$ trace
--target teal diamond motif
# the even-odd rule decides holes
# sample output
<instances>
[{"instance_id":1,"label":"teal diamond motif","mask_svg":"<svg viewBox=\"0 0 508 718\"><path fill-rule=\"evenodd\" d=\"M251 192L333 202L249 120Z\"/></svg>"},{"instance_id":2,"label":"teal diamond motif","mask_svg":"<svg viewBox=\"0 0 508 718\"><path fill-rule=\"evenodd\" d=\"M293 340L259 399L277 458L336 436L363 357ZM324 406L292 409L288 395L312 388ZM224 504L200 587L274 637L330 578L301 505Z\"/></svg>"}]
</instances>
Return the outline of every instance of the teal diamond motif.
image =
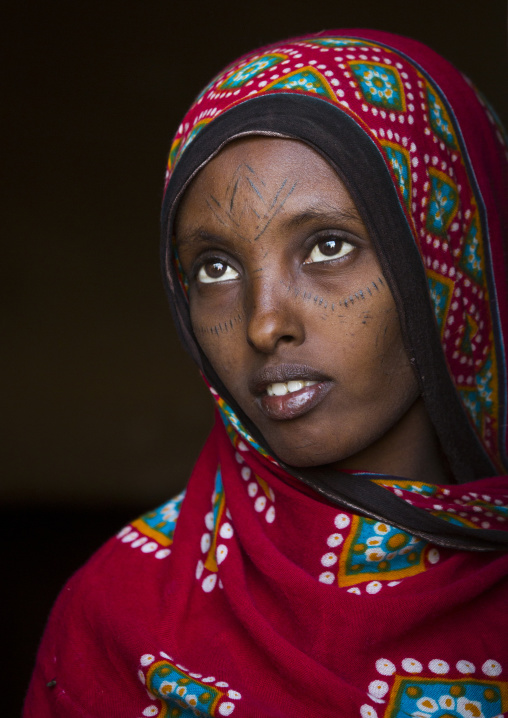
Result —
<instances>
[{"instance_id":1,"label":"teal diamond motif","mask_svg":"<svg viewBox=\"0 0 508 718\"><path fill-rule=\"evenodd\" d=\"M483 405L487 411L491 411L493 404L493 398L494 392L492 384L493 380L492 364L492 360L490 357L485 363L481 371L476 376L476 382L478 389L479 396Z\"/></svg>"},{"instance_id":2,"label":"teal diamond motif","mask_svg":"<svg viewBox=\"0 0 508 718\"><path fill-rule=\"evenodd\" d=\"M429 172L431 183L431 187L429 205L429 211L427 217L427 228L434 234L445 236L456 211L458 202L458 193L456 188L452 181L444 173L431 169Z\"/></svg>"},{"instance_id":3,"label":"teal diamond motif","mask_svg":"<svg viewBox=\"0 0 508 718\"><path fill-rule=\"evenodd\" d=\"M429 273L427 277L430 295L433 303L435 315L440 332L443 330L453 287L453 285L440 281L434 273Z\"/></svg>"},{"instance_id":4,"label":"teal diamond motif","mask_svg":"<svg viewBox=\"0 0 508 718\"><path fill-rule=\"evenodd\" d=\"M390 144L383 144L383 148L397 177L398 183L405 202L409 207L411 187L411 178L408 158L402 149Z\"/></svg>"},{"instance_id":5,"label":"teal diamond motif","mask_svg":"<svg viewBox=\"0 0 508 718\"><path fill-rule=\"evenodd\" d=\"M463 403L466 409L478 430L481 434L482 428L482 412L483 406L479 394L476 390L459 390Z\"/></svg>"},{"instance_id":6,"label":"teal diamond motif","mask_svg":"<svg viewBox=\"0 0 508 718\"><path fill-rule=\"evenodd\" d=\"M328 47L341 47L356 46L369 45L370 43L361 40L345 38L321 37L317 37L319 38L306 39L302 41L308 44L317 45Z\"/></svg>"},{"instance_id":7,"label":"teal diamond motif","mask_svg":"<svg viewBox=\"0 0 508 718\"><path fill-rule=\"evenodd\" d=\"M480 241L480 235L478 215L476 214L471 223L471 225L465 239L464 247L460 263L461 268L475 280L478 284L483 284L483 266Z\"/></svg>"},{"instance_id":8,"label":"teal diamond motif","mask_svg":"<svg viewBox=\"0 0 508 718\"><path fill-rule=\"evenodd\" d=\"M359 62L350 62L351 69L360 86L363 95L367 102L384 108L390 111L395 111L400 112L405 111L405 99L401 81L396 69L379 63Z\"/></svg>"},{"instance_id":9,"label":"teal diamond motif","mask_svg":"<svg viewBox=\"0 0 508 718\"><path fill-rule=\"evenodd\" d=\"M226 90L235 89L244 85L251 79L263 71L272 67L285 58L285 56L277 54L268 54L254 60L249 63L235 73L219 85L219 90Z\"/></svg>"},{"instance_id":10,"label":"teal diamond motif","mask_svg":"<svg viewBox=\"0 0 508 718\"><path fill-rule=\"evenodd\" d=\"M448 114L437 94L427 84L427 98L429 107L430 121L433 130L450 148L457 149L455 138L453 133L450 119Z\"/></svg>"}]
</instances>

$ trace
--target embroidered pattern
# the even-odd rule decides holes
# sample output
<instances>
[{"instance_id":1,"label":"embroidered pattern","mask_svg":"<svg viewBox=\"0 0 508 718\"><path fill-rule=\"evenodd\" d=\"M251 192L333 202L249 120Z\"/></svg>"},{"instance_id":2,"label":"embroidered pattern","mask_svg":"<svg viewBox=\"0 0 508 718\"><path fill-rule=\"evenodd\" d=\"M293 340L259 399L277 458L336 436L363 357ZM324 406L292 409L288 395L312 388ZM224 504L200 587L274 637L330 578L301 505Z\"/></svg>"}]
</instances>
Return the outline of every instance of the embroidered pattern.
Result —
<instances>
[{"instance_id":1,"label":"embroidered pattern","mask_svg":"<svg viewBox=\"0 0 508 718\"><path fill-rule=\"evenodd\" d=\"M244 452L248 450L247 446L242 441L237 438L234 444L237 449L236 456L236 460L238 464L242 465L240 472L241 477L247 485L247 492L254 503L254 509L258 514L263 515L267 523L271 524L275 521L276 515L275 504L275 496L273 491L266 481L253 472L251 468L246 464L240 452Z\"/></svg>"},{"instance_id":2,"label":"embroidered pattern","mask_svg":"<svg viewBox=\"0 0 508 718\"><path fill-rule=\"evenodd\" d=\"M299 41L302 43L326 47L324 48L333 47L338 48L356 46L369 46L373 44L367 41L350 38L320 37L305 39Z\"/></svg>"},{"instance_id":3,"label":"embroidered pattern","mask_svg":"<svg viewBox=\"0 0 508 718\"><path fill-rule=\"evenodd\" d=\"M211 393L217 403L221 417L230 437L234 443L236 439L234 432L230 432L231 426L250 445L263 456L273 462L271 463L277 463L250 435L229 406L218 394L213 388L208 385Z\"/></svg>"},{"instance_id":4,"label":"embroidered pattern","mask_svg":"<svg viewBox=\"0 0 508 718\"><path fill-rule=\"evenodd\" d=\"M197 716L229 716L235 711L235 702L241 699L241 694L229 688L228 683L218 680L213 676L204 676L199 673L195 673L177 663L164 652L160 652L160 660L152 654L141 655L138 676L154 699L158 699L159 705L152 704L143 710L143 716L154 716L158 718L193 718Z\"/></svg>"},{"instance_id":5,"label":"embroidered pattern","mask_svg":"<svg viewBox=\"0 0 508 718\"><path fill-rule=\"evenodd\" d=\"M476 210L471 220L469 228L466 235L464 246L460 262L460 267L476 282L482 286L484 283L484 276L483 272L484 260L482 249L480 221L479 223L478 211Z\"/></svg>"},{"instance_id":6,"label":"embroidered pattern","mask_svg":"<svg viewBox=\"0 0 508 718\"><path fill-rule=\"evenodd\" d=\"M360 584L366 584L365 591L371 595L380 591L385 581L389 587L397 585L401 579L425 571L428 565L437 563L440 557L436 548L430 547L428 543L388 524L359 516L352 516L342 513L336 516L334 521L337 531L328 537L327 544L330 550L321 557L321 565L329 569L319 575L320 582L331 584L337 582L340 587L353 587L348 589L350 593L361 594ZM336 574L330 569L336 565Z\"/></svg>"},{"instance_id":7,"label":"embroidered pattern","mask_svg":"<svg viewBox=\"0 0 508 718\"><path fill-rule=\"evenodd\" d=\"M387 140L382 140L381 144L387 157L398 180L399 187L404 200L409 209L412 195L411 174L411 164L409 152L403 147Z\"/></svg>"},{"instance_id":8,"label":"embroidered pattern","mask_svg":"<svg viewBox=\"0 0 508 718\"><path fill-rule=\"evenodd\" d=\"M508 506L506 502L506 495L502 498L494 498L486 494L481 495L472 491L463 494L461 498L455 498L451 503L450 498L450 489L421 483L397 480L385 481L375 481L397 495L407 499L407 492L413 495L412 501L431 513L449 522L472 527L479 525L483 528L493 528L499 523L505 523L508 519ZM433 559L433 554L429 553L429 558ZM426 499L420 502L418 498Z\"/></svg>"},{"instance_id":9,"label":"embroidered pattern","mask_svg":"<svg viewBox=\"0 0 508 718\"><path fill-rule=\"evenodd\" d=\"M219 565L226 559L228 552L228 546L222 541L228 541L234 534L231 517L226 508L225 497L220 466L218 466L216 474L214 491L211 498L212 510L205 517L206 532L201 536L201 548L204 558L199 560L196 569L196 579L200 580L203 591L210 593L217 584L222 587L217 575ZM223 521L224 515L229 521Z\"/></svg>"},{"instance_id":10,"label":"embroidered pattern","mask_svg":"<svg viewBox=\"0 0 508 718\"><path fill-rule=\"evenodd\" d=\"M405 97L400 77L398 73L397 69L381 63L360 61L362 62L350 62L349 65L359 83L363 96L367 102L371 103L392 111L403 112L406 110L405 103Z\"/></svg>"},{"instance_id":11,"label":"embroidered pattern","mask_svg":"<svg viewBox=\"0 0 508 718\"><path fill-rule=\"evenodd\" d=\"M479 433L484 434L488 433L488 428L486 424L489 420L495 406L495 400L497 396L497 391L495 385L495 373L493 372L492 357L488 357L481 369L475 376L474 387L459 387L459 392L461 395L464 403L477 427Z\"/></svg>"},{"instance_id":12,"label":"embroidered pattern","mask_svg":"<svg viewBox=\"0 0 508 718\"><path fill-rule=\"evenodd\" d=\"M454 284L452 280L431 270L427 270L427 278L430 296L434 306L434 311L438 327L442 334L446 325L446 320L454 289Z\"/></svg>"},{"instance_id":13,"label":"embroidered pattern","mask_svg":"<svg viewBox=\"0 0 508 718\"><path fill-rule=\"evenodd\" d=\"M406 718L410 716L418 718L500 718L508 708L508 685L506 681L493 680L502 674L502 666L498 661L490 659L485 661L479 672L473 663L467 660L459 660L454 667L441 659L432 659L426 668L420 661L413 658L404 658L398 670L393 662L385 658L381 658L376 661L376 671L381 677L370 682L367 693L369 701L378 704L387 704L382 710L383 718ZM360 711L361 718L378 718L378 712L375 707L369 704L362 704Z\"/></svg>"},{"instance_id":14,"label":"embroidered pattern","mask_svg":"<svg viewBox=\"0 0 508 718\"><path fill-rule=\"evenodd\" d=\"M145 514L121 530L117 535L118 539L136 549L140 549L143 554L153 554L158 560L167 557L171 552L170 546L173 542L173 537L182 502L185 495L185 490L175 498L155 510Z\"/></svg>"},{"instance_id":15,"label":"embroidered pattern","mask_svg":"<svg viewBox=\"0 0 508 718\"><path fill-rule=\"evenodd\" d=\"M428 551L428 546L426 542L398 529L381 522L354 516L350 532L345 542L339 563L338 583L344 586L356 584L361 581L380 580L394 580L425 571L425 558Z\"/></svg>"},{"instance_id":16,"label":"embroidered pattern","mask_svg":"<svg viewBox=\"0 0 508 718\"><path fill-rule=\"evenodd\" d=\"M429 117L432 128L438 137L444 141L452 149L457 150L458 147L453 129L448 113L435 91L426 82L426 92L429 110Z\"/></svg>"},{"instance_id":17,"label":"embroidered pattern","mask_svg":"<svg viewBox=\"0 0 508 718\"><path fill-rule=\"evenodd\" d=\"M288 74L283 78L274 80L271 84L267 85L266 90L282 90L289 89L295 91L310 92L328 99L335 100L335 94L324 76L319 73L316 69L311 66Z\"/></svg>"},{"instance_id":18,"label":"embroidered pattern","mask_svg":"<svg viewBox=\"0 0 508 718\"><path fill-rule=\"evenodd\" d=\"M328 551L321 556L321 564L326 570L319 574L319 582L346 588L349 593L360 595L364 592L370 594L376 594L385 586L392 587L398 585L401 580L427 570L442 559L437 548L426 541L380 521L339 512L334 518L334 531L326 539ZM416 496L414 501L430 512L456 523L471 526L475 525L471 520L458 515L458 509L452 508L449 514L438 501L445 502L448 489L425 483L400 480L380 480L375 482L409 501L408 494ZM416 500L420 499L431 500L430 504Z\"/></svg>"},{"instance_id":19,"label":"embroidered pattern","mask_svg":"<svg viewBox=\"0 0 508 718\"><path fill-rule=\"evenodd\" d=\"M435 234L445 236L455 214L458 206L458 191L453 181L444 173L431 167L429 173L431 184L431 192L429 202L429 210L427 216L427 229Z\"/></svg>"},{"instance_id":20,"label":"embroidered pattern","mask_svg":"<svg viewBox=\"0 0 508 718\"><path fill-rule=\"evenodd\" d=\"M254 77L259 76L262 72L271 68L287 58L284 54L277 53L273 54L267 54L252 60L238 69L217 85L219 90L227 90L236 89L244 85Z\"/></svg>"}]
</instances>

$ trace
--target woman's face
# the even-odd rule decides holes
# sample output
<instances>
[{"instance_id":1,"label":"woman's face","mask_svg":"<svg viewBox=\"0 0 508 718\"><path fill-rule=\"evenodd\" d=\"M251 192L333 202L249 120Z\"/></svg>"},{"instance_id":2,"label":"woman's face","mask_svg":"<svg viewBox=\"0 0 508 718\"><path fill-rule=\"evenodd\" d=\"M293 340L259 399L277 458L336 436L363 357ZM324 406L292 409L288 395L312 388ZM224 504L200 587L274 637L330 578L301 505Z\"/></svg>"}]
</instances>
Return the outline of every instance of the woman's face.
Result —
<instances>
[{"instance_id":1,"label":"woman's face","mask_svg":"<svg viewBox=\"0 0 508 718\"><path fill-rule=\"evenodd\" d=\"M420 391L404 349L396 308L365 226L346 187L328 163L305 144L291 140L257 137L231 143L201 170L186 191L177 215L176 240L180 261L188 279L191 320L198 341L225 386L262 433L275 454L292 466L329 465L376 470L362 465L373 445L381 449L396 437Z\"/></svg>"}]
</instances>

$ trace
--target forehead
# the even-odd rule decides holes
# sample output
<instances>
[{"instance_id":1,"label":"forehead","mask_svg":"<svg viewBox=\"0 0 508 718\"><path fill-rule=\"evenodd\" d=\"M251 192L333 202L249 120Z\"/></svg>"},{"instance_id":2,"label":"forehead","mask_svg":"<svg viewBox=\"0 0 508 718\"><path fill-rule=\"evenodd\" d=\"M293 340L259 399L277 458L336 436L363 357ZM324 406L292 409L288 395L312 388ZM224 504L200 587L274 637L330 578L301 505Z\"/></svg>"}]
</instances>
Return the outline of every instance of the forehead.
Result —
<instances>
[{"instance_id":1,"label":"forehead","mask_svg":"<svg viewBox=\"0 0 508 718\"><path fill-rule=\"evenodd\" d=\"M317 152L303 142L291 139L260 137L250 137L231 142L201 169L185 191L178 213L178 219L188 218L189 204L194 211L198 205L205 206L210 202L210 195L222 202L227 200L234 202L240 200L269 205L279 198L279 193L285 194L291 189L288 199L292 203L301 199L304 193L309 202L324 200L342 204L354 205L346 187L332 166Z\"/></svg>"}]
</instances>

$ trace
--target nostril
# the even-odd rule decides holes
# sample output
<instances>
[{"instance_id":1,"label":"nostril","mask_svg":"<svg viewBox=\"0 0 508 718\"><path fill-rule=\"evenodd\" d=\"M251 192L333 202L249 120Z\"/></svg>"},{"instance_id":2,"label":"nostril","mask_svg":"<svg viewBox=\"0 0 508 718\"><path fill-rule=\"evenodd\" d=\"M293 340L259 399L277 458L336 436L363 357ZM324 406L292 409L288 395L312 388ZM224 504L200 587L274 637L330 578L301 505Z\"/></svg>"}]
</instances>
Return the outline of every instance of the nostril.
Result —
<instances>
[{"instance_id":1,"label":"nostril","mask_svg":"<svg viewBox=\"0 0 508 718\"><path fill-rule=\"evenodd\" d=\"M270 353L274 351L280 343L285 344L289 344L294 342L299 343L303 340L304 333L298 317L282 308L270 308L269 310L252 312L247 324L247 341L253 348L264 353Z\"/></svg>"}]
</instances>

